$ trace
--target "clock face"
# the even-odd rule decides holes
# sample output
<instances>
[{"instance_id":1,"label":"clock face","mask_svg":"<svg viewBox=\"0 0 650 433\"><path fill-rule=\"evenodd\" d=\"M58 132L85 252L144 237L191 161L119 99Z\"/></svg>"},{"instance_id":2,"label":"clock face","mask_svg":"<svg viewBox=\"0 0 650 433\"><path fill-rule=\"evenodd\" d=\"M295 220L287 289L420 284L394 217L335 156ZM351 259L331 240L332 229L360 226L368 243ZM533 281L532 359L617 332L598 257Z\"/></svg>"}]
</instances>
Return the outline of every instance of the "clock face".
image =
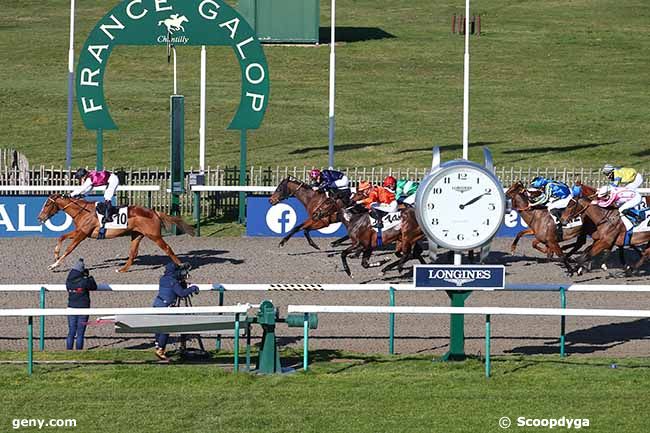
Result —
<instances>
[{"instance_id":1,"label":"clock face","mask_svg":"<svg viewBox=\"0 0 650 433\"><path fill-rule=\"evenodd\" d=\"M505 200L502 187L494 175L479 165L466 161L455 161L446 164L424 181L423 187L419 193L416 201L418 220L426 235L440 246L458 251L479 247L487 243L496 233L503 220L505 211Z\"/></svg>"}]
</instances>

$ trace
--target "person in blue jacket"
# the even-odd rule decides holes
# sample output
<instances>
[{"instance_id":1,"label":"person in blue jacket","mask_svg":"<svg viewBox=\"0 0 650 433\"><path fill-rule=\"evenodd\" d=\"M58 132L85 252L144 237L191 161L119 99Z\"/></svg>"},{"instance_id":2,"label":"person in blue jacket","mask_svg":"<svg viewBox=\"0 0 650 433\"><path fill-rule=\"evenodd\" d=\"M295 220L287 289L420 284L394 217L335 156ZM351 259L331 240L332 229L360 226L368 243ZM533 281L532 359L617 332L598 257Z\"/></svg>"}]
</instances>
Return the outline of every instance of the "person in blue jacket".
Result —
<instances>
[{"instance_id":1,"label":"person in blue jacket","mask_svg":"<svg viewBox=\"0 0 650 433\"><path fill-rule=\"evenodd\" d=\"M188 275L188 266L184 265L180 265L170 262L165 267L165 271L159 282L159 291L153 303L153 307L170 307L175 306L179 298L185 298L193 294L197 294L200 290L196 285L188 286L186 279ZM158 358L162 360L167 360L165 352L169 334L155 333L156 346L155 353Z\"/></svg>"},{"instance_id":2,"label":"person in blue jacket","mask_svg":"<svg viewBox=\"0 0 650 433\"><path fill-rule=\"evenodd\" d=\"M90 308L90 298L89 291L97 290L97 285L93 277L89 275L89 271L85 267L84 261L81 257L75 264L68 274L66 281L66 287L68 294L68 308ZM84 345L84 337L89 315L74 315L68 317L68 334L66 340L66 350L73 350L75 341L77 350L82 350Z\"/></svg>"}]
</instances>

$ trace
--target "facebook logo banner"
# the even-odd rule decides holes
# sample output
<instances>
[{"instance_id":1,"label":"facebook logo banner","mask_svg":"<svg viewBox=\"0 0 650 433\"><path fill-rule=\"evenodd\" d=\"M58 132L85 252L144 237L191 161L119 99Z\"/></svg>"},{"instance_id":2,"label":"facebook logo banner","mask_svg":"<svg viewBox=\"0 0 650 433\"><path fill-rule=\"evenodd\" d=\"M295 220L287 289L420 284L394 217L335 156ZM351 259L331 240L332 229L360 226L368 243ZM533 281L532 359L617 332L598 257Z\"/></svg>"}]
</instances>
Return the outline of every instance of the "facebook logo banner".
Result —
<instances>
[{"instance_id":1,"label":"facebook logo banner","mask_svg":"<svg viewBox=\"0 0 650 433\"><path fill-rule=\"evenodd\" d=\"M288 199L273 206L269 203L268 197L252 196L247 198L247 220L246 235L251 236L284 237L295 227L309 218L306 210L302 204L297 199L293 198ZM341 237L347 234L343 223L336 223L319 230L311 231L310 235L314 237ZM304 236L302 230L294 236Z\"/></svg>"},{"instance_id":2,"label":"facebook logo banner","mask_svg":"<svg viewBox=\"0 0 650 433\"><path fill-rule=\"evenodd\" d=\"M510 212L505 214L503 222L496 235L498 237L509 237L507 238L515 237L517 233L528 228L527 224L515 210L511 210Z\"/></svg>"},{"instance_id":3,"label":"facebook logo banner","mask_svg":"<svg viewBox=\"0 0 650 433\"><path fill-rule=\"evenodd\" d=\"M69 232L74 229L72 217L61 211L60 211L43 224L41 225L37 219L40 212L47 199L47 196L17 196L0 196L0 237L57 237ZM85 197L85 199L95 201L99 200L102 196Z\"/></svg>"}]
</instances>

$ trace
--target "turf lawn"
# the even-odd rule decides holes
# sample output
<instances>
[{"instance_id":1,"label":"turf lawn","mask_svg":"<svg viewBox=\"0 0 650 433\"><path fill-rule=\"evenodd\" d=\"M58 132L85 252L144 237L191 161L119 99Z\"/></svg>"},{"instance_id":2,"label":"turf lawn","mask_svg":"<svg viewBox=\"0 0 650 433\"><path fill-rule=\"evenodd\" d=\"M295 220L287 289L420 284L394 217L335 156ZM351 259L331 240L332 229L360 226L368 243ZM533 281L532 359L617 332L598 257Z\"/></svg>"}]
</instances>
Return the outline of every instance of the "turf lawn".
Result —
<instances>
[{"instance_id":1,"label":"turf lawn","mask_svg":"<svg viewBox=\"0 0 650 433\"><path fill-rule=\"evenodd\" d=\"M499 166L598 167L605 161L648 168L650 161L650 111L648 71L650 67L650 3L645 0L473 0L471 13L482 14L482 36L471 40L471 158L480 159L480 145L489 145ZM337 61L337 164L342 166L427 167L432 144L442 146L445 159L460 156L463 38L450 32L451 14L463 12L464 1L403 0L381 3L368 0L338 0L337 25L348 42L339 45ZM65 158L68 28L69 0L3 0L0 28L0 126L0 148L14 147L25 153L32 164L63 165ZM271 46L266 48L271 77L270 105L263 126L249 135L249 164L257 165L323 166L327 161L327 106L328 46L313 47ZM165 47L117 47L110 59L105 88L111 112L120 129L105 133L105 164L109 167L162 167L168 163L168 97L171 92L171 67L167 64ZM238 67L230 48L214 47L208 49L208 165L239 163L238 133L225 129L235 111L240 91ZM198 165L199 47L179 47L179 88L186 97L186 166ZM90 30L117 0L77 1L77 54ZM95 164L95 137L84 128L76 111L73 165ZM321 2L321 24L326 35L329 22L329 1Z\"/></svg>"},{"instance_id":2,"label":"turf lawn","mask_svg":"<svg viewBox=\"0 0 650 433\"><path fill-rule=\"evenodd\" d=\"M70 431L97 432L143 432L166 431L201 432L401 432L499 432L498 420L505 415L516 424L517 417L536 418L589 418L589 432L647 432L647 390L650 385L650 362L646 359L615 360L600 358L573 358L563 361L551 356L497 358L493 365L493 376L486 380L482 363L476 360L459 363L432 363L428 356L394 357L345 354L325 351L312 353L312 371L278 376L233 375L214 365L159 365L152 363L137 365L36 365L32 378L26 375L24 365L1 365L0 373L0 431L10 431L13 418L75 418L78 426ZM134 360L151 359L151 352L86 352L73 358ZM0 359L24 359L24 354L1 353ZM47 354L46 359L71 359L70 354ZM548 430L518 427L513 424L511 431Z\"/></svg>"}]
</instances>

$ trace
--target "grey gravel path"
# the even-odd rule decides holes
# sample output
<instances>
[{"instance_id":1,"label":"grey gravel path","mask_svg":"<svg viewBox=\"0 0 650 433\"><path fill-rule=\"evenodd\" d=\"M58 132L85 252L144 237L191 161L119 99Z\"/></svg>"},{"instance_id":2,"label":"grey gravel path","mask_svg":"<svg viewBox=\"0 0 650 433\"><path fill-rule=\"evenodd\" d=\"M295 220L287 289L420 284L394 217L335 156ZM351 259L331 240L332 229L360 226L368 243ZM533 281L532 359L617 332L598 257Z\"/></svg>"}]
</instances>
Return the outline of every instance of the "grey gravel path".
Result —
<instances>
[{"instance_id":1,"label":"grey gravel path","mask_svg":"<svg viewBox=\"0 0 650 433\"><path fill-rule=\"evenodd\" d=\"M280 250L275 239L247 238L195 238L181 236L167 239L180 258L193 264L192 281L202 283L318 283L407 282L408 278L380 277L376 268L364 270L357 259L352 259L353 281L342 272L339 259L326 240L316 240L322 251L312 250L303 239L295 238ZM115 283L156 283L168 258L149 241L142 241L140 255L127 275L114 272L126 258L129 240L87 241L81 244L59 271L52 272L46 269L53 260L54 239L0 239L0 284L25 283L64 283L67 272L77 257L84 257L98 282ZM650 322L646 320L577 318L567 318L568 353L607 356L650 356ZM488 262L506 264L507 282L538 283L582 282L594 284L645 284L649 282L647 273L631 278L613 278L609 272L596 271L571 280L557 263L549 263L530 247L530 240L523 240L516 256L507 255L510 239L497 239L494 244ZM319 329L312 333L311 348L344 349L365 352L387 352L388 316L321 315ZM558 353L559 318L499 316L492 320L493 352L535 354ZM388 305L388 294L379 292L231 292L226 294L226 303L255 302L270 298L285 311L288 304ZM449 320L448 316L398 316L396 350L401 353L442 353L447 349ZM559 307L558 293L501 292L497 293L474 293L468 300L467 306ZM569 307L650 309L650 293L569 293L568 300ZM110 326L94 327L87 331L87 348L150 347L152 338L116 336ZM149 306L155 292L125 293L103 292L92 295L93 307L120 306L124 307ZM26 328L24 319L0 318L0 350L24 349ZM484 350L484 325L482 316L467 316L466 320L467 352L475 354ZM403 293L397 295L397 305L449 305L445 293ZM47 348L62 350L67 326L64 318L52 318L47 321ZM34 307L38 305L38 295L34 293L6 293L0 293L0 308ZM284 345L302 344L301 329L289 329L280 324L278 332ZM218 299L216 293L202 293L193 299L195 305L215 305ZM50 293L47 307L65 307L66 293ZM389 257L389 253L380 253L379 257ZM609 262L616 268L616 259Z\"/></svg>"}]
</instances>

